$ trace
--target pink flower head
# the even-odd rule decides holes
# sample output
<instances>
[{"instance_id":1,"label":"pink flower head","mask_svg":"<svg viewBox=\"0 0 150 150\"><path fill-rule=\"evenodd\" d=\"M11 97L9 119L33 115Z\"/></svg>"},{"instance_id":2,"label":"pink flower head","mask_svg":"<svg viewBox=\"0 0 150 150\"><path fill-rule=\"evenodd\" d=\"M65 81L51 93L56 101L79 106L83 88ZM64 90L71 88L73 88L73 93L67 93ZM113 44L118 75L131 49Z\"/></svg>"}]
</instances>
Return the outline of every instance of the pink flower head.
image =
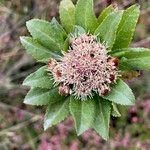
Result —
<instances>
[{"instance_id":1,"label":"pink flower head","mask_svg":"<svg viewBox=\"0 0 150 150\"><path fill-rule=\"evenodd\" d=\"M105 46L99 42L97 40L96 36L90 35L86 35L86 34L80 36L76 38L71 38L70 48L67 53L65 53L60 62L54 63L57 65L51 69L49 70L52 72L55 82L60 84L60 89L59 93L63 93L63 91L65 96L67 94L66 93L75 95L77 99L87 99L87 97L92 97L94 92L98 92L100 96L104 96L105 95L111 90L110 88L110 84L116 82L116 80L118 76L118 68L117 68L119 63L117 58L113 58L107 54L107 50Z\"/></svg>"}]
</instances>

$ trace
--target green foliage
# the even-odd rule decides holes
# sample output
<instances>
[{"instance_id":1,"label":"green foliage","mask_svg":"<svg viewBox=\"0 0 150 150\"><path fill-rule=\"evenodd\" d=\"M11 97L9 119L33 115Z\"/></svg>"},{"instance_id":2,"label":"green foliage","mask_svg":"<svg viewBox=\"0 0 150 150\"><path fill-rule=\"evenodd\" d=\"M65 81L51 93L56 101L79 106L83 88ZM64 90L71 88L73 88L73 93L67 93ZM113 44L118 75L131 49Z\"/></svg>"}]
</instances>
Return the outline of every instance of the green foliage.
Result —
<instances>
[{"instance_id":1,"label":"green foliage","mask_svg":"<svg viewBox=\"0 0 150 150\"><path fill-rule=\"evenodd\" d=\"M115 117L120 117L121 115L118 109L116 104L112 102L112 108L111 115Z\"/></svg>"},{"instance_id":2,"label":"green foliage","mask_svg":"<svg viewBox=\"0 0 150 150\"><path fill-rule=\"evenodd\" d=\"M150 50L147 48L121 48L123 49L116 50L111 52L110 54L113 56L120 58L124 57L129 59L132 58L137 58L150 56Z\"/></svg>"},{"instance_id":3,"label":"green foliage","mask_svg":"<svg viewBox=\"0 0 150 150\"><path fill-rule=\"evenodd\" d=\"M112 85L111 90L105 97L104 95L104 98L118 104L125 105L133 105L135 101L135 99L134 94L133 94L131 89L129 88L127 84L120 79L119 79L116 84Z\"/></svg>"},{"instance_id":4,"label":"green foliage","mask_svg":"<svg viewBox=\"0 0 150 150\"><path fill-rule=\"evenodd\" d=\"M70 35L70 36L77 37L81 36L82 34L86 34L86 33L85 29L80 26L78 26L76 25L73 30L71 34Z\"/></svg>"},{"instance_id":5,"label":"green foliage","mask_svg":"<svg viewBox=\"0 0 150 150\"><path fill-rule=\"evenodd\" d=\"M112 55L121 59L120 62L120 69L125 70L129 70L133 69L134 70L138 70L149 69L150 67L150 50L146 48L125 48L118 50L114 51L114 53L112 53Z\"/></svg>"},{"instance_id":6,"label":"green foliage","mask_svg":"<svg viewBox=\"0 0 150 150\"><path fill-rule=\"evenodd\" d=\"M42 67L35 72L31 74L24 80L23 85L30 86L30 87L34 87L34 88L36 87L50 89L52 88L54 82L52 76L51 78L47 71L46 68L47 70L47 66L43 66L45 67Z\"/></svg>"},{"instance_id":7,"label":"green foliage","mask_svg":"<svg viewBox=\"0 0 150 150\"><path fill-rule=\"evenodd\" d=\"M51 23L48 22L43 20L37 19L33 19L29 21L27 21L26 25L29 31L33 37L33 38L38 40L38 42L42 44L44 47L48 48L53 51L58 51L62 50L64 42L64 31L60 32L61 29L60 28L57 24Z\"/></svg>"},{"instance_id":8,"label":"green foliage","mask_svg":"<svg viewBox=\"0 0 150 150\"><path fill-rule=\"evenodd\" d=\"M72 31L75 25L75 7L71 0L62 0L60 4L59 11L60 15L60 19L63 26L66 30L68 33Z\"/></svg>"},{"instance_id":9,"label":"green foliage","mask_svg":"<svg viewBox=\"0 0 150 150\"><path fill-rule=\"evenodd\" d=\"M87 32L93 33L97 27L98 25L98 23L93 10L93 0L78 0L76 7L75 17L76 25L82 26Z\"/></svg>"},{"instance_id":10,"label":"green foliage","mask_svg":"<svg viewBox=\"0 0 150 150\"><path fill-rule=\"evenodd\" d=\"M119 25L119 27L117 33L115 44L114 43L113 49L125 48L128 47L132 39L133 35L136 25L137 22L139 17L140 12L139 7L138 5L134 5L130 7L126 10L125 11L123 15L122 19Z\"/></svg>"},{"instance_id":11,"label":"green foliage","mask_svg":"<svg viewBox=\"0 0 150 150\"><path fill-rule=\"evenodd\" d=\"M95 114L94 111L95 113L94 99L86 100L87 101L82 101L75 99L73 98L75 97L71 97L70 102L69 109L70 107L70 112L74 119L75 123L75 127L78 135L82 134L85 131L90 128L93 122Z\"/></svg>"},{"instance_id":12,"label":"green foliage","mask_svg":"<svg viewBox=\"0 0 150 150\"><path fill-rule=\"evenodd\" d=\"M65 99L67 100L63 100L56 102L52 103L51 102L48 106L45 117L44 122L44 130L45 130L52 126L53 125L55 125L66 118L69 114L69 98Z\"/></svg>"},{"instance_id":13,"label":"green foliage","mask_svg":"<svg viewBox=\"0 0 150 150\"><path fill-rule=\"evenodd\" d=\"M28 93L24 100L25 105L26 104L35 105L39 106L37 105L47 105L47 104L56 102L61 101L65 99L65 97L64 97L60 95L59 96L58 89L59 88L55 88L51 90L47 89L35 88L31 88L31 89Z\"/></svg>"},{"instance_id":14,"label":"green foliage","mask_svg":"<svg viewBox=\"0 0 150 150\"><path fill-rule=\"evenodd\" d=\"M149 63L150 59L150 56L146 56L148 57L141 57L126 59L127 58L122 58L120 62L120 69L123 70L145 70L150 68L150 61Z\"/></svg>"},{"instance_id":15,"label":"green foliage","mask_svg":"<svg viewBox=\"0 0 150 150\"><path fill-rule=\"evenodd\" d=\"M93 100L95 107L94 124L93 122L92 128L94 128L100 136L106 140L108 139L109 135L109 127L110 115L111 103L108 101L101 99L103 98L97 97L98 98Z\"/></svg>"},{"instance_id":16,"label":"green foliage","mask_svg":"<svg viewBox=\"0 0 150 150\"><path fill-rule=\"evenodd\" d=\"M108 6L108 7L103 10L98 18L98 23L101 24L108 15L114 11L114 7L111 5Z\"/></svg>"},{"instance_id":17,"label":"green foliage","mask_svg":"<svg viewBox=\"0 0 150 150\"><path fill-rule=\"evenodd\" d=\"M49 90L47 89L33 88L31 88L31 89L26 96L24 100L25 105L26 104L35 105L39 106L37 105L47 105L49 102Z\"/></svg>"},{"instance_id":18,"label":"green foliage","mask_svg":"<svg viewBox=\"0 0 150 150\"><path fill-rule=\"evenodd\" d=\"M97 37L103 42L106 43L107 47L110 49L111 49L114 43L116 38L116 34L118 27L120 21L123 13L122 11L117 11L119 12L113 12L104 19L104 20L99 26L96 30L94 34L98 36Z\"/></svg>"},{"instance_id":19,"label":"green foliage","mask_svg":"<svg viewBox=\"0 0 150 150\"><path fill-rule=\"evenodd\" d=\"M55 53L44 47L35 40L33 38L27 37L21 37L20 39L22 44L25 48L26 49L28 54L29 54L38 61L40 62L44 62L47 63L48 59L51 58L51 57L56 59L60 59L60 56Z\"/></svg>"}]
</instances>

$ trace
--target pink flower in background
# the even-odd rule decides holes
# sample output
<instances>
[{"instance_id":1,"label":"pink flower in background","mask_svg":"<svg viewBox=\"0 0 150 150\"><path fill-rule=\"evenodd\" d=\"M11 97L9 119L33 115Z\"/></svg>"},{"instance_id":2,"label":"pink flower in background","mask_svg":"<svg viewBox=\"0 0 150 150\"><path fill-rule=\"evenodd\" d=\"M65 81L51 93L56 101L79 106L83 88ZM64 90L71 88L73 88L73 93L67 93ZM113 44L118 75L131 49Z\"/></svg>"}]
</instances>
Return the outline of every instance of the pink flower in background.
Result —
<instances>
[{"instance_id":1,"label":"pink flower in background","mask_svg":"<svg viewBox=\"0 0 150 150\"><path fill-rule=\"evenodd\" d=\"M135 116L136 117L132 117L131 121L132 123L136 123L139 122L139 118Z\"/></svg>"},{"instance_id":2,"label":"pink flower in background","mask_svg":"<svg viewBox=\"0 0 150 150\"><path fill-rule=\"evenodd\" d=\"M71 145L69 150L80 150L78 148L79 142L77 141L73 141Z\"/></svg>"},{"instance_id":3,"label":"pink flower in background","mask_svg":"<svg viewBox=\"0 0 150 150\"><path fill-rule=\"evenodd\" d=\"M124 138L121 142L121 145L126 148L128 147L128 145L130 138L129 133L126 133Z\"/></svg>"},{"instance_id":4,"label":"pink flower in background","mask_svg":"<svg viewBox=\"0 0 150 150\"><path fill-rule=\"evenodd\" d=\"M41 141L41 142L37 150L53 150L51 144L48 142L47 141L44 137Z\"/></svg>"}]
</instances>

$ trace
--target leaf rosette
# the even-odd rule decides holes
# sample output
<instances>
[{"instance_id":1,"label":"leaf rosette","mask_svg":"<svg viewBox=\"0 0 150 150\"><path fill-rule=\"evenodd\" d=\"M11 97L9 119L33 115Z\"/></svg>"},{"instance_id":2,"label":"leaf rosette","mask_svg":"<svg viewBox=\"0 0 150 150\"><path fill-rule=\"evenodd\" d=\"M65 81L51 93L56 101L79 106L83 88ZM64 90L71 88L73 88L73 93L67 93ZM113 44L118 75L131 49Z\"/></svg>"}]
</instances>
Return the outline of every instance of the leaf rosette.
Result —
<instances>
[{"instance_id":1,"label":"leaf rosette","mask_svg":"<svg viewBox=\"0 0 150 150\"><path fill-rule=\"evenodd\" d=\"M109 128L110 116L119 117L121 116L118 109L118 105L134 105L135 99L133 92L124 81L123 73L129 74L138 70L149 69L150 67L150 50L145 48L129 48L129 45L132 39L136 24L140 13L138 5L134 5L125 10L118 10L111 5L104 9L97 19L93 10L93 0L79 0L75 6L71 0L62 0L59 8L61 25L60 25L54 17L51 22L50 22L39 19L34 19L27 21L26 25L32 37L21 37L20 39L28 54L45 65L30 75L24 80L23 85L32 87L25 98L24 103L32 105L47 105L47 109L44 122L44 128L45 130L53 125L55 125L70 115L74 118L76 132L79 135L90 128L93 128L104 139L108 139L109 135ZM76 66L79 69L70 69L69 63L76 60L78 62ZM93 66L97 66L96 70L93 70ZM69 78L76 75L72 80ZM89 54L91 60L87 59Z\"/></svg>"}]
</instances>

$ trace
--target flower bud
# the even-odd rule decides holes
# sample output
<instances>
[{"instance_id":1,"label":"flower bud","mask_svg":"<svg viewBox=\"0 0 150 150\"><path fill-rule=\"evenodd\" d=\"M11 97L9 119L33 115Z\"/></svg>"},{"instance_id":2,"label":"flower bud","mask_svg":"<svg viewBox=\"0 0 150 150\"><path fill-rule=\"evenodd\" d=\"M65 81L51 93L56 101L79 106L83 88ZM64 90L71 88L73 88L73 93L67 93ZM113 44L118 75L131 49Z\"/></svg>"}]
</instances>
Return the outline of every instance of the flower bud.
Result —
<instances>
[{"instance_id":1,"label":"flower bud","mask_svg":"<svg viewBox=\"0 0 150 150\"><path fill-rule=\"evenodd\" d=\"M57 65L57 61L55 59L51 58L48 60L48 69L53 70L56 65Z\"/></svg>"},{"instance_id":2,"label":"flower bud","mask_svg":"<svg viewBox=\"0 0 150 150\"><path fill-rule=\"evenodd\" d=\"M110 73L110 78L109 78L111 82L114 82L115 80L115 75L111 74Z\"/></svg>"},{"instance_id":3,"label":"flower bud","mask_svg":"<svg viewBox=\"0 0 150 150\"><path fill-rule=\"evenodd\" d=\"M109 58L108 61L109 63L116 67L120 66L119 65L119 59L115 57L111 58Z\"/></svg>"},{"instance_id":4,"label":"flower bud","mask_svg":"<svg viewBox=\"0 0 150 150\"><path fill-rule=\"evenodd\" d=\"M103 96L105 96L109 93L109 89L103 89L101 92L102 97Z\"/></svg>"},{"instance_id":5,"label":"flower bud","mask_svg":"<svg viewBox=\"0 0 150 150\"><path fill-rule=\"evenodd\" d=\"M61 84L59 87L59 93L60 95L65 96L69 95L70 91L70 90L69 86L68 86Z\"/></svg>"},{"instance_id":6,"label":"flower bud","mask_svg":"<svg viewBox=\"0 0 150 150\"><path fill-rule=\"evenodd\" d=\"M61 71L57 68L55 67L52 73L53 73L54 78L56 82L59 82L62 76L62 75Z\"/></svg>"}]
</instances>

